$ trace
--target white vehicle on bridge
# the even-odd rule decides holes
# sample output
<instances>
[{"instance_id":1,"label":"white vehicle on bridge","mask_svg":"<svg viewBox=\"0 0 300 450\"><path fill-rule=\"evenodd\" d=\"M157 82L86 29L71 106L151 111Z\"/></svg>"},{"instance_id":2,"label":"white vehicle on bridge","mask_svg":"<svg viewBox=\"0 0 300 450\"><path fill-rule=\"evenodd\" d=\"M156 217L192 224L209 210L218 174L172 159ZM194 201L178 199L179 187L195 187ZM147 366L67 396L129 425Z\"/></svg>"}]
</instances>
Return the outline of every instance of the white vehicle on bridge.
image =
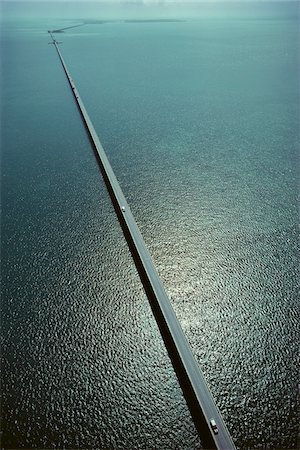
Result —
<instances>
[{"instance_id":1,"label":"white vehicle on bridge","mask_svg":"<svg viewBox=\"0 0 300 450\"><path fill-rule=\"evenodd\" d=\"M214 434L218 434L218 428L214 419L212 419L214 418L210 419L210 424L212 429L214 433Z\"/></svg>"}]
</instances>

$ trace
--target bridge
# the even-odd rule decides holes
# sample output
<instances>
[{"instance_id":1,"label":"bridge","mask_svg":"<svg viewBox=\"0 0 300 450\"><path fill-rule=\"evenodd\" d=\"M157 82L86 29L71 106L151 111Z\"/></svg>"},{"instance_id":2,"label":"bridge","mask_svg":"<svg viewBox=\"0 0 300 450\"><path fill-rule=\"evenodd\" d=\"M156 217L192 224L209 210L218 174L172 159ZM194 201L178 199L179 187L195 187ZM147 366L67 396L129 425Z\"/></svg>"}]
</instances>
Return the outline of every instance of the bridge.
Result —
<instances>
[{"instance_id":1,"label":"bridge","mask_svg":"<svg viewBox=\"0 0 300 450\"><path fill-rule=\"evenodd\" d=\"M185 397L202 444L206 449L229 450L234 450L235 446L219 410L207 385L204 376L193 355L192 351L178 320L165 290L128 204L110 164L93 125L61 53L58 43L49 30L51 37L62 65L87 132L117 215L152 309L181 387Z\"/></svg>"}]
</instances>

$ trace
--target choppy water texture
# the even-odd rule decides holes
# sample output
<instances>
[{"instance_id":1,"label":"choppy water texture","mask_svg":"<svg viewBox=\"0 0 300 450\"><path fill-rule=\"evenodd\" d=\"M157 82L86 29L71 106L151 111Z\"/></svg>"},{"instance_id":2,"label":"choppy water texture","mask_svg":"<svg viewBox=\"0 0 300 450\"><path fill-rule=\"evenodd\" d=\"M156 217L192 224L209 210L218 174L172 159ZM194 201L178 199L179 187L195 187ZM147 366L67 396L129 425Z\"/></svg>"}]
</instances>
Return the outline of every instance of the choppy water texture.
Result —
<instances>
[{"instance_id":1,"label":"choppy water texture","mask_svg":"<svg viewBox=\"0 0 300 450\"><path fill-rule=\"evenodd\" d=\"M297 447L297 385L299 301L298 226L299 160L299 57L297 5L270 5L260 17L259 10L250 17L237 13L231 18L189 18L184 22L139 22L92 24L68 30L59 37L65 59L142 232L181 323L236 444L239 449L285 449ZM75 22L6 24L2 33L4 123L2 133L2 266L3 448L197 449L202 448L117 220L58 58L44 30Z\"/></svg>"}]
</instances>

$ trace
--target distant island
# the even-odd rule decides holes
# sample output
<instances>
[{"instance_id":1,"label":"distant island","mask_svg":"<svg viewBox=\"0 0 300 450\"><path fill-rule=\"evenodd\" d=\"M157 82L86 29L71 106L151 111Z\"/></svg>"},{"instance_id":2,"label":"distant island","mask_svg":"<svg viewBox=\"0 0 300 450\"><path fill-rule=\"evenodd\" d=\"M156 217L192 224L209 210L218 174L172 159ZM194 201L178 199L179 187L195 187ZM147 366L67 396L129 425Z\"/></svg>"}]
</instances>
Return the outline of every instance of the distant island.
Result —
<instances>
[{"instance_id":1,"label":"distant island","mask_svg":"<svg viewBox=\"0 0 300 450\"><path fill-rule=\"evenodd\" d=\"M166 22L186 22L186 20L180 19L130 19L128 20L124 20L124 22L129 23L152 23L159 22L157 23Z\"/></svg>"}]
</instances>

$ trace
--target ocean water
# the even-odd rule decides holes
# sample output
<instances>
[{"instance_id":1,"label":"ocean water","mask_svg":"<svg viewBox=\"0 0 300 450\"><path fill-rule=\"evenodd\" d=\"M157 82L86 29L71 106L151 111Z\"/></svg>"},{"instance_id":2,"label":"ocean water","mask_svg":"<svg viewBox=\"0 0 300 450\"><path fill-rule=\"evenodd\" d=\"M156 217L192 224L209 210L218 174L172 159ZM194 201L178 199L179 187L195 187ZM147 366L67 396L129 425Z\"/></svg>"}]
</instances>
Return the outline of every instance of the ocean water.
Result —
<instances>
[{"instance_id":1,"label":"ocean water","mask_svg":"<svg viewBox=\"0 0 300 450\"><path fill-rule=\"evenodd\" d=\"M58 35L66 62L134 214L179 319L236 444L239 449L297 449L299 336L299 233L299 24L297 3L263 4L225 6L180 8L126 9L128 18L184 18L184 22L121 23L87 24ZM2 34L3 65L2 70L2 231L1 235L2 287L3 448L199 449L200 443L130 255L56 53L45 30L80 22L82 15L43 19L41 12L34 17L10 17L7 8ZM107 18L124 18L120 11L103 14Z\"/></svg>"}]
</instances>

